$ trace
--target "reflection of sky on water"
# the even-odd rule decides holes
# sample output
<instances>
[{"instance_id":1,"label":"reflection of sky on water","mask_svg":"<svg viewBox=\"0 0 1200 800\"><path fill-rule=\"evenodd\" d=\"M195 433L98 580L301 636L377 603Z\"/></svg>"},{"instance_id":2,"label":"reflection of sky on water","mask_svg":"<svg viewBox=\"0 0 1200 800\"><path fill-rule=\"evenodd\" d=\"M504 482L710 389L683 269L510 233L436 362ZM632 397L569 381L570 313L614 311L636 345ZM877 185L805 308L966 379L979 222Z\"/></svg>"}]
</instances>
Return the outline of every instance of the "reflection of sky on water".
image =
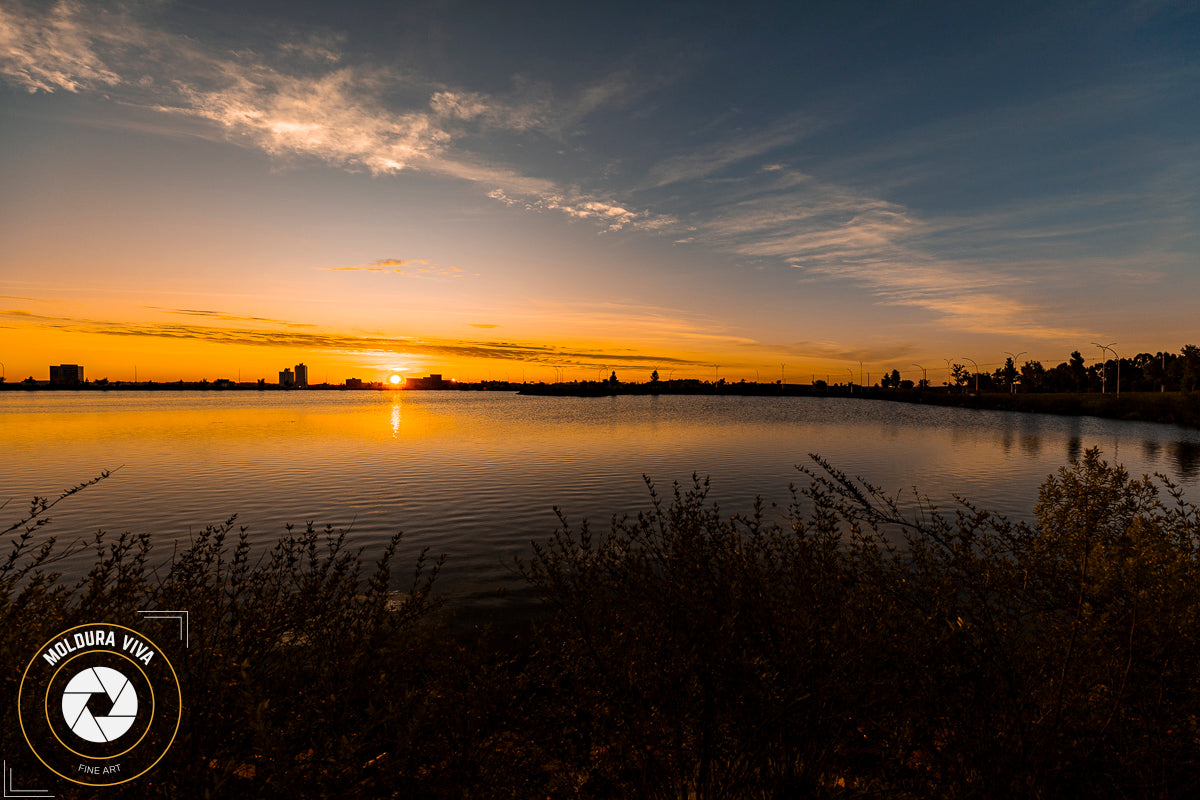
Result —
<instances>
[{"instance_id":1,"label":"reflection of sky on water","mask_svg":"<svg viewBox=\"0 0 1200 800\"><path fill-rule=\"evenodd\" d=\"M835 467L911 500L914 487L948 511L955 495L1012 517L1029 519L1045 477L1092 446L1137 477L1162 471L1180 482L1193 499L1200 472L1200 432L1164 425L820 398L659 397L543 398L491 393L391 392L156 393L5 393L0 401L6 471L0 472L0 498L18 509L33 495L50 495L114 466L120 472L55 509L53 531L83 536L95 530L147 532L167 543L236 512L255 542L270 543L287 522L352 526L353 541L368 547L403 529L413 550L425 545L451 555L444 584L461 588L512 583L511 558L555 530L554 505L576 523L585 516L602 528L612 514L634 513L649 506L643 474L668 495L672 481L688 484L693 473L712 476L712 496L727 514L748 509L756 496L786 508L789 485L807 481L795 468L816 452Z\"/></svg>"}]
</instances>

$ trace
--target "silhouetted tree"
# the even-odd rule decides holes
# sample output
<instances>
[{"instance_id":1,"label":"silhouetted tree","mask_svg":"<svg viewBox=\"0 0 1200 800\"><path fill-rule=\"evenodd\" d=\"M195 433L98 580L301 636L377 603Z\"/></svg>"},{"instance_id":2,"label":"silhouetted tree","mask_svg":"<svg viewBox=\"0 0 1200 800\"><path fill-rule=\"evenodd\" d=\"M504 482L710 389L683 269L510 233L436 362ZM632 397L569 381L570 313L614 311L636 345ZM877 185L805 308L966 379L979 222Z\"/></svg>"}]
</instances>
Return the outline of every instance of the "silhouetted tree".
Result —
<instances>
[{"instance_id":1,"label":"silhouetted tree","mask_svg":"<svg viewBox=\"0 0 1200 800\"><path fill-rule=\"evenodd\" d=\"M1195 390L1200 384L1200 348L1190 344L1184 346L1181 351L1182 369L1180 379L1182 389L1186 391Z\"/></svg>"},{"instance_id":2,"label":"silhouetted tree","mask_svg":"<svg viewBox=\"0 0 1200 800\"><path fill-rule=\"evenodd\" d=\"M1014 388L1014 383L1017 376L1018 372L1011 357L1006 357L1003 367L1000 371L1000 376L1008 387L1011 393Z\"/></svg>"},{"instance_id":3,"label":"silhouetted tree","mask_svg":"<svg viewBox=\"0 0 1200 800\"><path fill-rule=\"evenodd\" d=\"M1021 384L1026 391L1037 391L1041 389L1045 379L1046 371L1040 361L1028 361L1021 367Z\"/></svg>"},{"instance_id":4,"label":"silhouetted tree","mask_svg":"<svg viewBox=\"0 0 1200 800\"><path fill-rule=\"evenodd\" d=\"M1083 391L1087 388L1088 382L1088 373L1084 365L1084 359L1079 351L1077 350L1072 352L1068 364L1068 369L1076 391Z\"/></svg>"},{"instance_id":5,"label":"silhouetted tree","mask_svg":"<svg viewBox=\"0 0 1200 800\"><path fill-rule=\"evenodd\" d=\"M964 365L960 363L954 363L951 369L951 373L953 380L955 386L962 386L968 383L970 378L970 374Z\"/></svg>"}]
</instances>

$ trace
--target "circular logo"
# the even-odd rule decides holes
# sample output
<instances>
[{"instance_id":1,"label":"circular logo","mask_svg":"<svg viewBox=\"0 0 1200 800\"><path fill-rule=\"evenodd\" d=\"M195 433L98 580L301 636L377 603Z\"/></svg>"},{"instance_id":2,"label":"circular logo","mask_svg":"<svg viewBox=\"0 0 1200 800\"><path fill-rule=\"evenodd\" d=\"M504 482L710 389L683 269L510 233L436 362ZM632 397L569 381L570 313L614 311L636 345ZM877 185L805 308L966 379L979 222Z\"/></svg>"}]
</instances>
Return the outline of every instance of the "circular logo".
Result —
<instances>
[{"instance_id":1,"label":"circular logo","mask_svg":"<svg viewBox=\"0 0 1200 800\"><path fill-rule=\"evenodd\" d=\"M175 738L181 717L182 706L178 678L164 651L144 634L119 625L99 623L75 627L61 633L42 646L31 659L22 678L17 702L21 731L36 756L56 774L71 781L92 787L121 784L145 773L163 757Z\"/></svg>"}]
</instances>

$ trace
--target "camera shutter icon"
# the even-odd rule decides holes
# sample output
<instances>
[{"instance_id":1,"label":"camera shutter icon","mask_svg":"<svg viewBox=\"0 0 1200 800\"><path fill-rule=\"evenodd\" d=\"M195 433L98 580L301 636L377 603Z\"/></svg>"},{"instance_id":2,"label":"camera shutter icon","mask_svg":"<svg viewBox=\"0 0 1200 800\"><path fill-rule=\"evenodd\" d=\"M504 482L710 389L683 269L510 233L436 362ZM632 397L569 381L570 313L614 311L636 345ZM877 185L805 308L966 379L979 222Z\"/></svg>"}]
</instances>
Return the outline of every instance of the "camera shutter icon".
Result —
<instances>
[{"instance_id":1,"label":"camera shutter icon","mask_svg":"<svg viewBox=\"0 0 1200 800\"><path fill-rule=\"evenodd\" d=\"M138 701L136 691L127 677L118 670L103 666L87 668L71 678L64 690L62 698L62 709L65 720L74 734L87 741L94 743L106 743L115 741L132 727L138 713ZM105 715L94 715L88 705L93 695L105 695L111 703L111 708Z\"/></svg>"}]
</instances>

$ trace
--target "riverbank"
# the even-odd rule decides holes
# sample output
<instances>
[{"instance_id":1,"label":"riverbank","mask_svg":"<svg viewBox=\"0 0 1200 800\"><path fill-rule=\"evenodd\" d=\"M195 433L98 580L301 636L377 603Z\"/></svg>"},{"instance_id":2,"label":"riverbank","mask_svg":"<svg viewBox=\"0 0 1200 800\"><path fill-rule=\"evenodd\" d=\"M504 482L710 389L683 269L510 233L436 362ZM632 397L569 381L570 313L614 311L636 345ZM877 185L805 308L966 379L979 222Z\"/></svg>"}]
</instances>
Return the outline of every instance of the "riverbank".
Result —
<instances>
[{"instance_id":1,"label":"riverbank","mask_svg":"<svg viewBox=\"0 0 1200 800\"><path fill-rule=\"evenodd\" d=\"M934 390L908 391L869 390L853 396L900 402L965 408L999 410L1067 416L1091 416L1120 420L1158 422L1196 428L1200 427L1200 393L1185 393L1127 392L1120 395L1096 393L993 393L967 394Z\"/></svg>"}]
</instances>

